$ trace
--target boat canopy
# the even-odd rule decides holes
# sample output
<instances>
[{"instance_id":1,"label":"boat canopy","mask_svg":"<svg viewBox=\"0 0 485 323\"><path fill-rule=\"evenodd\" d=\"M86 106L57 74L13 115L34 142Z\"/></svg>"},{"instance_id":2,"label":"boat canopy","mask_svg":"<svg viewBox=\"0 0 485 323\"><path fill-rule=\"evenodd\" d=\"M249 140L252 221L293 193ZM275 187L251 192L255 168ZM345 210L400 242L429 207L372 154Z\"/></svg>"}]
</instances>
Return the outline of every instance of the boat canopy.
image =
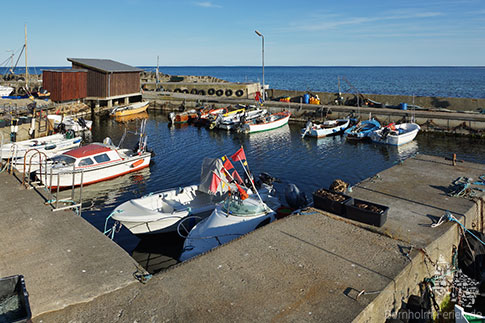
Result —
<instances>
[{"instance_id":1,"label":"boat canopy","mask_svg":"<svg viewBox=\"0 0 485 323\"><path fill-rule=\"evenodd\" d=\"M220 158L215 159L209 158L204 158L201 169L201 175L200 180L199 191L214 195L221 195L225 193L231 189L223 180L217 187L216 192L210 190L211 184L213 180L214 174L218 176L221 179L225 179L225 175L222 173L223 163Z\"/></svg>"}]
</instances>

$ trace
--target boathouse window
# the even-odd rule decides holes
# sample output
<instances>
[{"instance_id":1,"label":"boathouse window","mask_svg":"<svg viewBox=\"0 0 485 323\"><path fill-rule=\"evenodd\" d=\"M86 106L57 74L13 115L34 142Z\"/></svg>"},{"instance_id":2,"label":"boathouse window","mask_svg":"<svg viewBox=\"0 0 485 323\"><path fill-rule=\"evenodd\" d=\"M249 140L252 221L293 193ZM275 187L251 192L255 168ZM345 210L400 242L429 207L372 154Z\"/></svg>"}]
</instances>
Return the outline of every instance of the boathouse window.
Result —
<instances>
[{"instance_id":1,"label":"boathouse window","mask_svg":"<svg viewBox=\"0 0 485 323\"><path fill-rule=\"evenodd\" d=\"M110 161L110 159L108 155L106 154L100 154L102 155L98 155L93 158L95 159L97 163L101 163L105 162Z\"/></svg>"},{"instance_id":2,"label":"boathouse window","mask_svg":"<svg viewBox=\"0 0 485 323\"><path fill-rule=\"evenodd\" d=\"M79 163L79 166L86 166L94 164L93 160L90 158L86 158L82 159Z\"/></svg>"}]
</instances>

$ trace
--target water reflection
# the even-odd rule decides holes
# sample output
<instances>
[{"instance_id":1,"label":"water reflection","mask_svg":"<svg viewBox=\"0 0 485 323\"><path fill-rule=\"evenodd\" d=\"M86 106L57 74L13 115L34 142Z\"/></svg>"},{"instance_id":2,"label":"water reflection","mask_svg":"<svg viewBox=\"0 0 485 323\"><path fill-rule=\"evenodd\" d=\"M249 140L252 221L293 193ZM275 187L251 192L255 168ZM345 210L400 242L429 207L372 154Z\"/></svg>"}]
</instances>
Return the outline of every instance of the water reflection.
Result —
<instances>
[{"instance_id":1,"label":"water reflection","mask_svg":"<svg viewBox=\"0 0 485 323\"><path fill-rule=\"evenodd\" d=\"M124 123L129 123L130 121L142 119L148 119L149 116L147 112L145 111L143 111L143 112L135 114L123 116L117 116L113 119L117 122Z\"/></svg>"}]
</instances>

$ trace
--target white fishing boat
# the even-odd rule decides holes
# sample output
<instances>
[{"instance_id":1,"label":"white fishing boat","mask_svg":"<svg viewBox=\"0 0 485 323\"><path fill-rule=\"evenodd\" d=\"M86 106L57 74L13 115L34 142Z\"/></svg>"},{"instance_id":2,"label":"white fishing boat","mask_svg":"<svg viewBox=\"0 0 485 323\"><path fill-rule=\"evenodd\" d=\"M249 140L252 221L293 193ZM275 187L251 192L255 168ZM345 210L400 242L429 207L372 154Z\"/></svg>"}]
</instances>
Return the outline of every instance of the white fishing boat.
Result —
<instances>
[{"instance_id":1,"label":"white fishing boat","mask_svg":"<svg viewBox=\"0 0 485 323\"><path fill-rule=\"evenodd\" d=\"M307 135L312 137L321 138L329 136L341 134L344 130L348 128L350 124L350 118L345 118L347 119L328 120L321 123L314 123L308 120L306 127L302 129L302 139Z\"/></svg>"},{"instance_id":2,"label":"white fishing boat","mask_svg":"<svg viewBox=\"0 0 485 323\"><path fill-rule=\"evenodd\" d=\"M279 128L287 124L291 115L291 113L287 111L281 111L283 112L276 113L251 120L246 122L239 127L240 131L246 133L251 133L267 131Z\"/></svg>"},{"instance_id":3,"label":"white fishing boat","mask_svg":"<svg viewBox=\"0 0 485 323\"><path fill-rule=\"evenodd\" d=\"M147 139L145 132L146 121L142 122L140 133L136 133L139 137L139 141L134 149L119 148L114 146L110 138L106 138L103 143L94 143L65 152L62 154L51 158L52 163L46 168L35 173L38 178L48 187L53 188L61 188L91 184L107 180L129 173L137 171L149 166L151 157L151 153L146 151L146 143Z\"/></svg>"},{"instance_id":4,"label":"white fishing boat","mask_svg":"<svg viewBox=\"0 0 485 323\"><path fill-rule=\"evenodd\" d=\"M405 123L396 125L391 124L373 132L369 136L373 142L397 146L405 144L411 142L416 136L420 130L420 126L415 123Z\"/></svg>"},{"instance_id":5,"label":"white fishing boat","mask_svg":"<svg viewBox=\"0 0 485 323\"><path fill-rule=\"evenodd\" d=\"M226 130L233 130L247 121L251 121L251 120L263 117L267 114L267 109L262 109L258 107L254 107L246 110L241 114L236 114L231 117L225 119L220 122L217 126L218 128Z\"/></svg>"},{"instance_id":6,"label":"white fishing boat","mask_svg":"<svg viewBox=\"0 0 485 323\"><path fill-rule=\"evenodd\" d=\"M195 215L199 217L207 217L214 209L216 203L222 200L223 194L229 190L228 186L219 186L217 192L212 192L210 188L213 172L222 177L221 170L223 166L221 159L215 159L205 158L202 163L201 172L200 184L177 188L151 193L140 198L130 200L116 207L111 216L114 220L118 221L134 234L160 233L165 232L175 231L177 223L182 219L190 215Z\"/></svg>"},{"instance_id":7,"label":"white fishing boat","mask_svg":"<svg viewBox=\"0 0 485 323\"><path fill-rule=\"evenodd\" d=\"M14 88L12 87L0 85L0 97L7 96L9 96L14 90Z\"/></svg>"},{"instance_id":8,"label":"white fishing boat","mask_svg":"<svg viewBox=\"0 0 485 323\"><path fill-rule=\"evenodd\" d=\"M45 153L48 157L57 154L61 151L72 148L79 147L82 141L82 137L71 137L70 132L65 134L56 134L49 136L38 138L17 142L2 144L0 152L3 159L12 159L23 158L27 151L35 149L41 153Z\"/></svg>"},{"instance_id":9,"label":"white fishing boat","mask_svg":"<svg viewBox=\"0 0 485 323\"><path fill-rule=\"evenodd\" d=\"M278 206L279 202L276 198L268 196L260 197L268 202L262 203L254 193L249 198L242 200L236 197L231 197L222 203L218 204L212 214L195 225L190 231L186 238L181 255L178 260L184 261L208 251L272 222L276 219L276 214L270 206L272 204L275 209Z\"/></svg>"},{"instance_id":10,"label":"white fishing boat","mask_svg":"<svg viewBox=\"0 0 485 323\"><path fill-rule=\"evenodd\" d=\"M77 134L83 131L87 131L92 129L92 120L86 120L82 117L77 118L69 116L57 115L48 115L48 119L52 122L54 129L58 129L59 132L64 132L70 130L74 131Z\"/></svg>"}]
</instances>

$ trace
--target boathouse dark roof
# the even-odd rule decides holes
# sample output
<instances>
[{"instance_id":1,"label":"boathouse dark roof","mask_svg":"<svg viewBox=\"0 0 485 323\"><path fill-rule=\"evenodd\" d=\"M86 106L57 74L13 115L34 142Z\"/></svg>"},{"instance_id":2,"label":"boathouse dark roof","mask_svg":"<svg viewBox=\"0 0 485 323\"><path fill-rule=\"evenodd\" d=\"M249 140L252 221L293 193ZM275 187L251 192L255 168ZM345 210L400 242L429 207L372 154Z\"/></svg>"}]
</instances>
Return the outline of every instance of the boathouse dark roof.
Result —
<instances>
[{"instance_id":1,"label":"boathouse dark roof","mask_svg":"<svg viewBox=\"0 0 485 323\"><path fill-rule=\"evenodd\" d=\"M85 68L97 70L101 72L107 73L130 72L141 72L144 70L124 64L108 59L96 59L74 58L67 58L67 60L73 63Z\"/></svg>"}]
</instances>

